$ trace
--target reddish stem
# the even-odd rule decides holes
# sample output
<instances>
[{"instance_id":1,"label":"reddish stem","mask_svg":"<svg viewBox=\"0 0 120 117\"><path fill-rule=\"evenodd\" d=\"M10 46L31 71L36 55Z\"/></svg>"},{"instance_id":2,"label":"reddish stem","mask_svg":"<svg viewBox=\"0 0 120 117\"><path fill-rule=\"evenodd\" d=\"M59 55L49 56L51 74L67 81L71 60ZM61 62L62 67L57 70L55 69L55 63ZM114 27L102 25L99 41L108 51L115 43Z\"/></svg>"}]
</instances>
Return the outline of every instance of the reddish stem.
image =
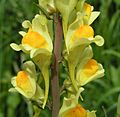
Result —
<instances>
[{"instance_id":1,"label":"reddish stem","mask_svg":"<svg viewBox=\"0 0 120 117\"><path fill-rule=\"evenodd\" d=\"M52 106L52 117L57 117L59 112L60 104L60 97L59 82L59 63L61 56L61 52L62 36L63 36L62 27L61 20L60 15L59 17L57 13L54 17L55 29L55 33L54 48L54 60L52 66L52 74L51 83L52 87L51 85L52 89L52 103L53 101Z\"/></svg>"}]
</instances>

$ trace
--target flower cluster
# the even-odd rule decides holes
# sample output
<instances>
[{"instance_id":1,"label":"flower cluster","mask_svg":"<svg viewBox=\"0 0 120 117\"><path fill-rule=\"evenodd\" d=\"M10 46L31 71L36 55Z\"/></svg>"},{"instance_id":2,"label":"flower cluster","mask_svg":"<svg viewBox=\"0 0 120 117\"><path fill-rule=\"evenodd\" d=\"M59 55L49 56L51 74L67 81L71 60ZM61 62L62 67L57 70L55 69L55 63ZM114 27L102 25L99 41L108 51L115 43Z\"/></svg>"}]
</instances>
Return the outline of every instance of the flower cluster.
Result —
<instances>
[{"instance_id":1,"label":"flower cluster","mask_svg":"<svg viewBox=\"0 0 120 117\"><path fill-rule=\"evenodd\" d=\"M47 24L48 22L47 18L43 15L38 15L38 13L32 21L32 23L29 23L31 22L27 20L22 23L22 25L23 27L28 29L28 32L21 31L19 32L23 37L20 45L13 43L10 45L14 50L18 51L22 50L25 53L30 55L30 57L33 61L39 68L41 71L42 75L44 79L45 84L45 88L44 99L42 108L44 108L46 104L48 96L49 86L49 67L51 62L52 50L53 50L52 39L49 34L48 28ZM21 80L21 85L28 85L28 84ZM24 78L22 76L25 76L23 75L22 74L20 78L19 76L19 79L22 78L24 81ZM26 90L25 88L21 88L25 91L23 92L26 92ZM29 89L29 86L25 86L28 87ZM31 73L33 72L32 70ZM30 98L32 97L27 97ZM27 65L29 65L28 63ZM19 75L19 73L17 74ZM31 84L30 82L29 84ZM34 86L33 88L35 88Z\"/></svg>"},{"instance_id":2,"label":"flower cluster","mask_svg":"<svg viewBox=\"0 0 120 117\"><path fill-rule=\"evenodd\" d=\"M21 25L28 30L27 32L21 31L19 32L22 36L21 44L18 45L13 42L10 46L16 51L22 51L26 54L30 55L31 61L24 62L23 69L25 70L22 70L17 73L17 76L12 78L11 82L14 88L11 88L10 91L17 91L29 100L34 101L38 103L40 107L44 108L47 102L48 98L49 91L50 69L50 64L52 63L53 47L53 37L50 33L53 28L50 28L49 23L50 21L48 17L52 18L54 13L60 13L62 18L62 22L64 42L64 49L62 53L64 59L67 63L66 67L68 70L68 76L63 82L64 87L67 91L68 97L64 98L62 106L59 112L59 117L95 117L95 111L91 111L85 110L78 102L80 96L81 98L81 92L85 89L82 87L91 81L104 76L104 70L101 64L96 61L93 57L93 53L91 43L95 43L98 46L102 46L104 43L104 39L99 35L95 36L94 31L91 25L95 19L99 16L100 12L96 11L93 11L94 7L84 1L86 0L39 0L39 5L43 12L40 12L40 14L37 14L32 21L26 20ZM35 65L40 69L41 73L40 77L37 76ZM44 87L41 88L41 84L37 81L43 77L44 81Z\"/></svg>"}]
</instances>

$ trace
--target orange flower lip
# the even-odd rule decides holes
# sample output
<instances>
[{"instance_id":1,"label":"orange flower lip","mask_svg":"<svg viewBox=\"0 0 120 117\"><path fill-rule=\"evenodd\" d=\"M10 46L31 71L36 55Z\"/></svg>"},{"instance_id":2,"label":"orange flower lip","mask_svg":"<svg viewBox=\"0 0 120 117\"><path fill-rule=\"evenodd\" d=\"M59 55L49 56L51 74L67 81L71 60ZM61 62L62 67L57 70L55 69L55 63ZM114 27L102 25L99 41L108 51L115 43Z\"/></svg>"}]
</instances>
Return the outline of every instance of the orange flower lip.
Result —
<instances>
[{"instance_id":1,"label":"orange flower lip","mask_svg":"<svg viewBox=\"0 0 120 117\"><path fill-rule=\"evenodd\" d=\"M28 33L24 36L22 40L22 44L27 44L34 48L43 48L47 46L47 43L43 36L41 35L37 32L32 31L32 29L29 29Z\"/></svg>"},{"instance_id":2,"label":"orange flower lip","mask_svg":"<svg viewBox=\"0 0 120 117\"><path fill-rule=\"evenodd\" d=\"M80 38L89 38L94 36L94 31L92 27L88 25L82 25L75 31L75 35L79 37Z\"/></svg>"},{"instance_id":3,"label":"orange flower lip","mask_svg":"<svg viewBox=\"0 0 120 117\"><path fill-rule=\"evenodd\" d=\"M29 77L25 71L19 71L16 78L16 82L17 86L23 90L27 90L26 91L30 90L31 92L32 88L30 81L28 77Z\"/></svg>"},{"instance_id":4,"label":"orange flower lip","mask_svg":"<svg viewBox=\"0 0 120 117\"><path fill-rule=\"evenodd\" d=\"M69 111L65 112L64 117L87 117L87 112L82 106L78 104L79 105L75 105L77 106L73 108L68 110Z\"/></svg>"},{"instance_id":5,"label":"orange flower lip","mask_svg":"<svg viewBox=\"0 0 120 117\"><path fill-rule=\"evenodd\" d=\"M92 60L89 60L85 66L84 65L83 72L84 74L89 77L96 73L98 69L98 65L96 61L94 59L90 59Z\"/></svg>"},{"instance_id":6,"label":"orange flower lip","mask_svg":"<svg viewBox=\"0 0 120 117\"><path fill-rule=\"evenodd\" d=\"M92 27L88 25L82 25L77 29L76 30L73 35L72 38L72 40L73 42L78 39L85 38L93 38L94 34L94 31Z\"/></svg>"}]
</instances>

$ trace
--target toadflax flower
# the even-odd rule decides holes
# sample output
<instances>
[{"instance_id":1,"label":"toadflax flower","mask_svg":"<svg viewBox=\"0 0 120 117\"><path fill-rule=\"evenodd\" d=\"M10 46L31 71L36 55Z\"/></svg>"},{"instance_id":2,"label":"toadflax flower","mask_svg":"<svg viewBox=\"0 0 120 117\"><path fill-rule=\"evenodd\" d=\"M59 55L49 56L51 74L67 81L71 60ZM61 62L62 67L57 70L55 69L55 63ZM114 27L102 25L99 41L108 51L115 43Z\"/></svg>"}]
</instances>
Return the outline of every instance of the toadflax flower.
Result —
<instances>
[{"instance_id":1,"label":"toadflax flower","mask_svg":"<svg viewBox=\"0 0 120 117\"><path fill-rule=\"evenodd\" d=\"M90 46L86 48L80 58L81 61L78 65L76 69L76 81L80 87L81 86L82 86L93 80L98 79L96 78L100 78L104 76L104 70L101 64L96 61L97 60L92 59L93 55L93 52L91 47Z\"/></svg>"},{"instance_id":2,"label":"toadflax flower","mask_svg":"<svg viewBox=\"0 0 120 117\"><path fill-rule=\"evenodd\" d=\"M98 78L100 78L104 76L104 70L102 65L92 58L93 56L93 52L91 46L89 46L85 48L83 52L82 51L80 58L79 56L79 61L76 68L74 74L75 72L74 81L75 85L77 88L78 89L83 86L92 81ZM72 81L73 80L67 79L64 81L64 85L65 85L67 90L71 92L72 94L76 94L74 88L74 84L73 86L71 85ZM72 73L74 72L71 69Z\"/></svg>"},{"instance_id":3,"label":"toadflax flower","mask_svg":"<svg viewBox=\"0 0 120 117\"><path fill-rule=\"evenodd\" d=\"M91 111L91 112L87 110L86 110L78 103L79 95L81 91L82 90L84 89L80 89L77 94L78 95L74 96L72 94L72 96L68 98L64 98L62 107L61 108L59 112L59 116L57 117L96 117L95 111Z\"/></svg>"},{"instance_id":4,"label":"toadflax flower","mask_svg":"<svg viewBox=\"0 0 120 117\"><path fill-rule=\"evenodd\" d=\"M49 68L51 61L51 57L53 48L52 41L51 37L50 37L47 25L47 20L45 16L43 15L36 15L34 19L32 20L32 24L27 20L22 23L22 25L24 28L28 28L28 32L27 33L22 31L19 32L23 37L20 45L13 43L10 45L14 50L19 51L21 50L26 53L30 54L30 56L36 64L39 67L44 78L45 84L45 96L43 105L43 109L45 105L48 97L49 83Z\"/></svg>"},{"instance_id":5,"label":"toadflax flower","mask_svg":"<svg viewBox=\"0 0 120 117\"><path fill-rule=\"evenodd\" d=\"M24 63L24 70L18 72L17 75L18 76L13 77L11 80L11 82L14 88L9 89L9 91L17 91L25 97L30 100L32 100L36 101L40 103L43 101L44 97L44 93L40 86L38 85L36 81L37 79L35 67L34 63L31 61L26 61L28 62Z\"/></svg>"}]
</instances>

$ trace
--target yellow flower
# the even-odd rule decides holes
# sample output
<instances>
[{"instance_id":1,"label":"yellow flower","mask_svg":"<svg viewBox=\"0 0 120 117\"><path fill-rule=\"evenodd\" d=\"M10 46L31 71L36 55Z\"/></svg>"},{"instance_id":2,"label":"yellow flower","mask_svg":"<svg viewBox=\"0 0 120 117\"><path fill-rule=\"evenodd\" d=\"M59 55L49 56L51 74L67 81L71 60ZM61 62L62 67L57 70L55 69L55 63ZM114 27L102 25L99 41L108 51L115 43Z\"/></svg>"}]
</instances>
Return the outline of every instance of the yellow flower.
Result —
<instances>
[{"instance_id":1,"label":"yellow flower","mask_svg":"<svg viewBox=\"0 0 120 117\"><path fill-rule=\"evenodd\" d=\"M80 60L82 61L78 64L77 69L76 77L76 81L80 87L81 86L82 86L86 84L91 81L104 76L104 70L101 64L99 63L97 63L97 61L91 58L93 57L92 49L93 48L89 47L85 49L83 53L83 56L82 54Z\"/></svg>"},{"instance_id":2,"label":"yellow flower","mask_svg":"<svg viewBox=\"0 0 120 117\"><path fill-rule=\"evenodd\" d=\"M22 23L22 25L24 28L28 28L28 32L21 31L19 32L23 37L20 45L18 45L14 43L10 44L10 45L14 50L19 51L21 50L25 52L26 53L30 53L30 55L32 51L35 50L40 49L44 49L51 53L53 48L52 41L51 37L50 37L47 25L47 20L45 16L41 15L36 15L34 19L32 20L32 24L30 21L26 20Z\"/></svg>"},{"instance_id":3,"label":"yellow flower","mask_svg":"<svg viewBox=\"0 0 120 117\"><path fill-rule=\"evenodd\" d=\"M68 79L63 83L73 84L71 85L66 85L70 87L66 87L70 92L75 93L79 88L80 87L98 78L100 78L104 76L104 70L102 65L96 61L97 60L92 59L93 55L93 52L91 46L89 46L87 47L81 51L79 50L79 53L74 51L69 53L69 54L66 58L68 62L69 74L70 79ZM78 49L80 48L76 48Z\"/></svg>"},{"instance_id":4,"label":"yellow flower","mask_svg":"<svg viewBox=\"0 0 120 117\"><path fill-rule=\"evenodd\" d=\"M33 97L35 93L36 89L36 84L35 79L30 78L30 77L27 72L23 71L19 71L17 75L17 76L12 79L12 83L16 90L26 97L26 98L30 98L29 99Z\"/></svg>"},{"instance_id":5,"label":"yellow flower","mask_svg":"<svg viewBox=\"0 0 120 117\"><path fill-rule=\"evenodd\" d=\"M97 78L103 77L104 75L104 70L101 64L97 63L97 61L93 59L90 59L83 67L79 68L78 69L77 74L77 78L76 78L79 83L77 83L81 86L82 86L91 81Z\"/></svg>"},{"instance_id":6,"label":"yellow flower","mask_svg":"<svg viewBox=\"0 0 120 117\"><path fill-rule=\"evenodd\" d=\"M90 112L89 110L85 110L78 102L78 101L80 94L83 90L83 88L79 88L79 89L76 95L72 95L68 98L64 98L62 106L59 112L59 116L57 117L96 117L95 112L96 111L92 111Z\"/></svg>"},{"instance_id":7,"label":"yellow flower","mask_svg":"<svg viewBox=\"0 0 120 117\"><path fill-rule=\"evenodd\" d=\"M30 61L26 61L28 62L24 63L24 69L26 70L19 71L17 74L17 76L12 78L11 81L11 82L14 87L15 88L11 88L10 91L16 90L17 91L27 98L29 99L33 99L34 100L35 98L35 101L38 101L40 97L42 100L44 97L43 91L40 87L36 82L37 76L36 78L36 73L34 63Z\"/></svg>"},{"instance_id":8,"label":"yellow flower","mask_svg":"<svg viewBox=\"0 0 120 117\"><path fill-rule=\"evenodd\" d=\"M15 90L16 90L24 96L29 99L33 98L36 92L36 88L37 90L39 86L37 86L36 79L36 74L35 67L33 63L34 62L28 61L25 63L24 62L24 66L25 70L21 71L20 70L17 74L17 76L13 77L11 80L12 85L13 85ZM39 90L38 91L39 93Z\"/></svg>"}]
</instances>

